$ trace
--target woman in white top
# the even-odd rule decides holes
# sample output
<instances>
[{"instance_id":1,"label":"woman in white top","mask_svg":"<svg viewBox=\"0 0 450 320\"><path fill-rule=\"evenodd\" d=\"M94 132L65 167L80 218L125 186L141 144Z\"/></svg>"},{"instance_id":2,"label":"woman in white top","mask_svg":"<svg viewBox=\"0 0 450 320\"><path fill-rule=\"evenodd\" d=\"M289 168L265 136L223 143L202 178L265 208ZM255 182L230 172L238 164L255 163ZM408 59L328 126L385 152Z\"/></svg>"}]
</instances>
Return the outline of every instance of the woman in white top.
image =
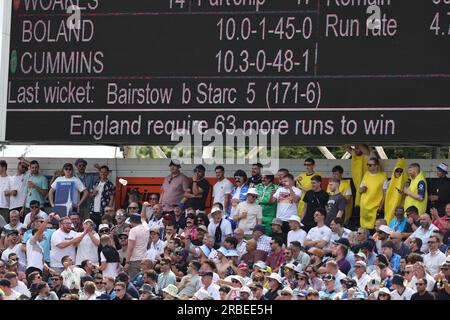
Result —
<instances>
[{"instance_id":1,"label":"woman in white top","mask_svg":"<svg viewBox=\"0 0 450 320\"><path fill-rule=\"evenodd\" d=\"M79 266L81 265L82 261L86 260L90 260L94 265L98 265L99 261L98 254L98 247L100 244L100 238L93 228L93 221L90 219L86 219L83 224L84 230L85 235L80 242L77 247L76 259L75 264ZM84 233L78 233L78 236L82 235Z\"/></svg>"},{"instance_id":2,"label":"woman in white top","mask_svg":"<svg viewBox=\"0 0 450 320\"><path fill-rule=\"evenodd\" d=\"M102 271L103 276L109 276L115 279L120 271L120 256L117 250L109 244L110 238L108 235L102 235L100 242L101 243L100 250L100 263L99 270Z\"/></svg>"}]
</instances>

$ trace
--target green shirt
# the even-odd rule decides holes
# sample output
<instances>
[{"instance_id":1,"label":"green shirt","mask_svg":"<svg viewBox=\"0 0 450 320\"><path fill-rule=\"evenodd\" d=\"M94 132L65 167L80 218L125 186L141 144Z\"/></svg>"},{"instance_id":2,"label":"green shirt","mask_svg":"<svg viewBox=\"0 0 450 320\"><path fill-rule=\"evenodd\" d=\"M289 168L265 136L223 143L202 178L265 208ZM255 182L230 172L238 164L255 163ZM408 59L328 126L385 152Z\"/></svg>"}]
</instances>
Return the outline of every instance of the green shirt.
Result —
<instances>
[{"instance_id":1,"label":"green shirt","mask_svg":"<svg viewBox=\"0 0 450 320\"><path fill-rule=\"evenodd\" d=\"M32 200L36 200L40 202L40 207L43 208L45 203L45 197L34 188L28 188L27 186L26 208L30 208L30 203ZM46 190L48 190L48 182L46 177L42 175L32 176L31 174L26 181L31 181L40 188Z\"/></svg>"}]
</instances>

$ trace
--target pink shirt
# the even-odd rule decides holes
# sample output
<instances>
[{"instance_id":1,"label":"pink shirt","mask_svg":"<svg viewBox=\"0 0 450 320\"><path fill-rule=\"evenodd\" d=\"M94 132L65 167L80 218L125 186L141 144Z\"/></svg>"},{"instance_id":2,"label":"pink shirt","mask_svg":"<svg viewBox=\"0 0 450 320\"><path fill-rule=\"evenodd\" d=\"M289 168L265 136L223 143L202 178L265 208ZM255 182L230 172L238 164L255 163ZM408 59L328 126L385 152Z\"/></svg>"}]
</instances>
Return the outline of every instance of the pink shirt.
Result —
<instances>
[{"instance_id":1,"label":"pink shirt","mask_svg":"<svg viewBox=\"0 0 450 320\"><path fill-rule=\"evenodd\" d=\"M139 261L144 259L146 255L150 234L147 225L140 224L139 226L133 227L130 231L128 239L135 241L135 245L130 258L130 261Z\"/></svg>"},{"instance_id":2,"label":"pink shirt","mask_svg":"<svg viewBox=\"0 0 450 320\"><path fill-rule=\"evenodd\" d=\"M188 188L190 183L188 178L182 173L181 173L176 176L172 178L171 174L165 178L161 189L164 193L161 201L164 210L169 210L173 209L173 205L179 202L183 199L184 195L184 190Z\"/></svg>"}]
</instances>

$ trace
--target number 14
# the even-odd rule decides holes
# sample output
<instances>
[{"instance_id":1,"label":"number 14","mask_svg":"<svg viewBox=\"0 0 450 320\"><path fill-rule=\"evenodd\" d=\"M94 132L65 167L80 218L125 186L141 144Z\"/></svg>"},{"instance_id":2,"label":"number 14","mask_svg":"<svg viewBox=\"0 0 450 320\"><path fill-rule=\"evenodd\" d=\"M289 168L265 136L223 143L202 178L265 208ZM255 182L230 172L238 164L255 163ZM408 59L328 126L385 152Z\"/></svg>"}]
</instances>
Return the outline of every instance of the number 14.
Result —
<instances>
[{"instance_id":1,"label":"number 14","mask_svg":"<svg viewBox=\"0 0 450 320\"><path fill-rule=\"evenodd\" d=\"M186 0L170 0L170 9L173 9L174 7L174 5L179 5L179 6L182 10L184 7L184 3L185 5Z\"/></svg>"}]
</instances>

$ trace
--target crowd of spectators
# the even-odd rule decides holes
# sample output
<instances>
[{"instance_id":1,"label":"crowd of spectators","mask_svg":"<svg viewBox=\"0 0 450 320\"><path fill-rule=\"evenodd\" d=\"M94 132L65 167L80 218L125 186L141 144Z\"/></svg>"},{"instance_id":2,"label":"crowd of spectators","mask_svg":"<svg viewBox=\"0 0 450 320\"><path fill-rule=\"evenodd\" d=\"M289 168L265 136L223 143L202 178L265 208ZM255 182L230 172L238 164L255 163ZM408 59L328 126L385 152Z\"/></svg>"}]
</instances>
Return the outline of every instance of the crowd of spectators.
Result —
<instances>
[{"instance_id":1,"label":"crowd of spectators","mask_svg":"<svg viewBox=\"0 0 450 320\"><path fill-rule=\"evenodd\" d=\"M109 180L109 167L95 165L95 172L87 172L87 161L79 158L74 164L66 163L55 175L50 183L39 172L39 163L20 158L15 175L7 176L7 162L0 160L0 300L321 300L448 300L450 296L450 260L449 253L450 207L447 165L440 163L436 169L437 179L429 185L419 164L399 159L390 177L382 170L380 161L362 144L347 150L352 153L350 179L343 179L344 169L336 165L328 175L316 174L314 159L305 159L305 172L295 176L282 167L276 174L266 172L260 163L252 164L250 174L238 169L229 180L222 165L215 168L216 183L212 186L205 177L206 168L201 164L196 166L190 178L183 173L180 162L172 160L160 191L151 195L148 201L142 201L137 193L130 193L126 208L120 208L115 202L115 183ZM57 208L59 197L68 190L70 210L67 214ZM206 202L209 194L212 198L211 210Z\"/></svg>"}]
</instances>

